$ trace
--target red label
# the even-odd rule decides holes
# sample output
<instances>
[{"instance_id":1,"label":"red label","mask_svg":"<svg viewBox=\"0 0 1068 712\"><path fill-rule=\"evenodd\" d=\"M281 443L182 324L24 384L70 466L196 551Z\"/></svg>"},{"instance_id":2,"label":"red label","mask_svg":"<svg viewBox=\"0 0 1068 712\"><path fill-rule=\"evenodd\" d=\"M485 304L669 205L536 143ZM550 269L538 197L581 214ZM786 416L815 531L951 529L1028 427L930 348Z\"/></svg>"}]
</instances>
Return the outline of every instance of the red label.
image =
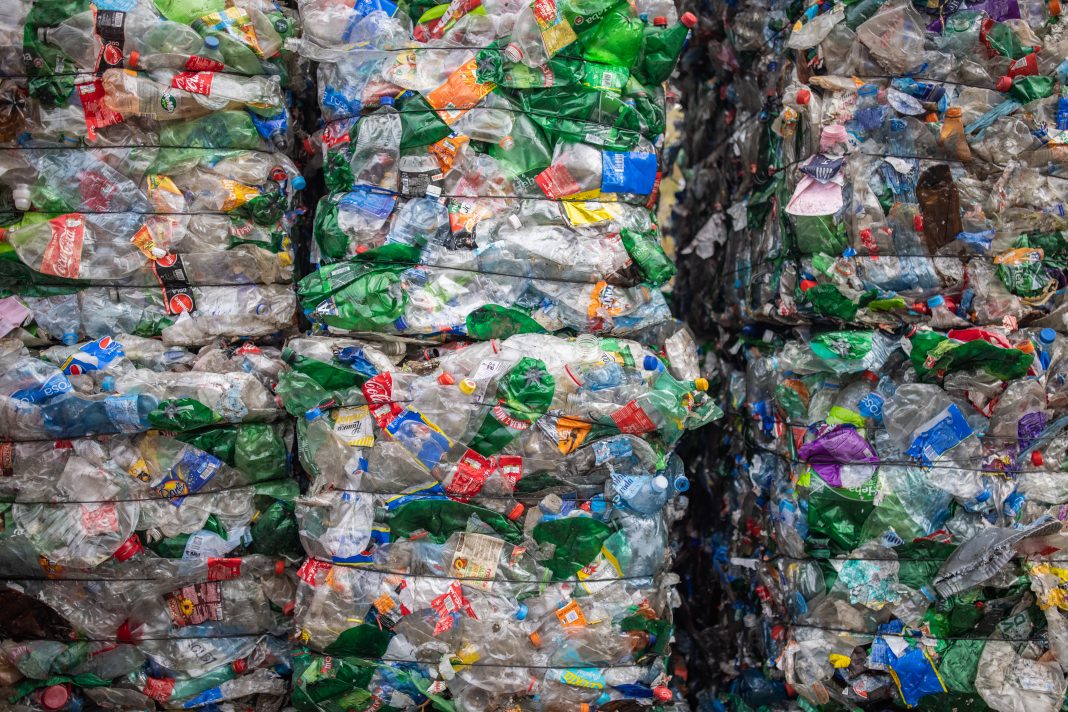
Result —
<instances>
[{"instance_id":1,"label":"red label","mask_svg":"<svg viewBox=\"0 0 1068 712\"><path fill-rule=\"evenodd\" d=\"M101 79L98 78L90 82L76 85L75 88L81 101L89 139L96 140L96 129L120 123L124 120L122 115L108 107L104 102L105 93Z\"/></svg>"},{"instance_id":2,"label":"red label","mask_svg":"<svg viewBox=\"0 0 1068 712\"><path fill-rule=\"evenodd\" d=\"M514 455L501 455L497 459L498 470L503 478L510 486L514 490L517 484L523 475L523 463L522 456Z\"/></svg>"},{"instance_id":3,"label":"red label","mask_svg":"<svg viewBox=\"0 0 1068 712\"><path fill-rule=\"evenodd\" d=\"M9 442L2 442L0 445L0 477L9 477L14 475L13 468L14 452L13 443Z\"/></svg>"},{"instance_id":4,"label":"red label","mask_svg":"<svg viewBox=\"0 0 1068 712\"><path fill-rule=\"evenodd\" d=\"M631 434L639 434L651 432L656 429L655 425L637 402L633 400L610 416L622 433Z\"/></svg>"},{"instance_id":5,"label":"red label","mask_svg":"<svg viewBox=\"0 0 1068 712\"><path fill-rule=\"evenodd\" d=\"M493 417L508 428L519 431L523 431L529 429L531 425L530 422L514 418L506 411L502 405L498 405L493 408L492 413Z\"/></svg>"},{"instance_id":6,"label":"red label","mask_svg":"<svg viewBox=\"0 0 1068 712\"><path fill-rule=\"evenodd\" d=\"M217 621L223 619L222 601L222 588L218 582L207 582L188 585L164 595L168 610L175 626L180 627L191 625L198 625L208 621Z\"/></svg>"},{"instance_id":7,"label":"red label","mask_svg":"<svg viewBox=\"0 0 1068 712\"><path fill-rule=\"evenodd\" d=\"M547 196L552 199L557 199L581 192L581 187L575 180L565 166L561 164L555 164L548 167L535 177L535 181Z\"/></svg>"},{"instance_id":8,"label":"red label","mask_svg":"<svg viewBox=\"0 0 1068 712\"><path fill-rule=\"evenodd\" d=\"M551 0L535 0L532 5L532 10L535 17L542 26L550 25L556 20L557 14L557 8L555 3Z\"/></svg>"},{"instance_id":9,"label":"red label","mask_svg":"<svg viewBox=\"0 0 1068 712\"><path fill-rule=\"evenodd\" d=\"M205 95L209 95L213 79L215 75L214 72L202 71L196 72L181 72L175 75L172 79L172 87L185 90L191 93Z\"/></svg>"},{"instance_id":10,"label":"red label","mask_svg":"<svg viewBox=\"0 0 1068 712\"><path fill-rule=\"evenodd\" d=\"M332 148L350 142L350 137L349 132L353 122L351 121L338 121L330 124L324 129L322 136L322 145L326 148Z\"/></svg>"},{"instance_id":11,"label":"red label","mask_svg":"<svg viewBox=\"0 0 1068 712\"><path fill-rule=\"evenodd\" d=\"M117 510L114 503L107 502L97 506L81 505L81 524L87 536L112 533L118 531Z\"/></svg>"},{"instance_id":12,"label":"red label","mask_svg":"<svg viewBox=\"0 0 1068 712\"><path fill-rule=\"evenodd\" d=\"M176 681L170 678L150 678L147 678L145 686L142 691L144 695L161 703L165 703L169 701Z\"/></svg>"},{"instance_id":13,"label":"red label","mask_svg":"<svg viewBox=\"0 0 1068 712\"><path fill-rule=\"evenodd\" d=\"M223 63L209 58L194 55L189 57L185 64L185 69L194 72L215 72L224 70L225 66Z\"/></svg>"},{"instance_id":14,"label":"red label","mask_svg":"<svg viewBox=\"0 0 1068 712\"><path fill-rule=\"evenodd\" d=\"M362 390L369 407L370 413L381 429L385 429L401 410L400 406L393 401L392 396L393 386L391 372L384 372L370 379L362 386Z\"/></svg>"},{"instance_id":15,"label":"red label","mask_svg":"<svg viewBox=\"0 0 1068 712\"><path fill-rule=\"evenodd\" d=\"M445 488L448 495L454 499L462 502L466 502L479 493L484 485L487 478L492 472L494 468L493 458L487 458L469 448L460 459L456 469Z\"/></svg>"},{"instance_id":16,"label":"red label","mask_svg":"<svg viewBox=\"0 0 1068 712\"><path fill-rule=\"evenodd\" d=\"M193 307L193 299L187 294L182 293L170 296L167 301L166 307L168 315L177 315L186 312L192 311Z\"/></svg>"},{"instance_id":17,"label":"red label","mask_svg":"<svg viewBox=\"0 0 1068 712\"><path fill-rule=\"evenodd\" d=\"M80 272L80 265L84 239L84 219L81 214L73 213L48 220L52 235L42 257L40 271L45 274L72 279L77 278Z\"/></svg>"},{"instance_id":18,"label":"red label","mask_svg":"<svg viewBox=\"0 0 1068 712\"><path fill-rule=\"evenodd\" d=\"M476 617L470 606L470 602L463 596L460 582L454 581L446 592L432 600L430 604L431 608L437 612L439 617L432 635L437 635L450 629L454 623L453 613L464 611L472 618Z\"/></svg>"},{"instance_id":19,"label":"red label","mask_svg":"<svg viewBox=\"0 0 1068 712\"><path fill-rule=\"evenodd\" d=\"M323 571L328 571L333 567L330 563L310 558L305 561L297 572L298 577L312 587L317 587L318 574Z\"/></svg>"},{"instance_id":20,"label":"red label","mask_svg":"<svg viewBox=\"0 0 1068 712\"><path fill-rule=\"evenodd\" d=\"M207 562L209 581L217 581L234 579L240 576L241 568L241 558L209 558Z\"/></svg>"}]
</instances>

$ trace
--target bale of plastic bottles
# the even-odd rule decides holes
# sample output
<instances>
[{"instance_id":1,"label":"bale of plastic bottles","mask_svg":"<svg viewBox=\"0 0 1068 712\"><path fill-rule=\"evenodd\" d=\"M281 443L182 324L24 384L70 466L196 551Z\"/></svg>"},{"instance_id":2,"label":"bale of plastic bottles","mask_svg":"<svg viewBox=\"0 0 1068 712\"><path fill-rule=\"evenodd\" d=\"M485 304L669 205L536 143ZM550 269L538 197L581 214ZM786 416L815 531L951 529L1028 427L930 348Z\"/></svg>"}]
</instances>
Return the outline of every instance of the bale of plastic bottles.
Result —
<instances>
[{"instance_id":1,"label":"bale of plastic bottles","mask_svg":"<svg viewBox=\"0 0 1068 712\"><path fill-rule=\"evenodd\" d=\"M297 565L302 556L295 508L300 489L292 471L295 428L275 396L283 338L295 328L294 235L303 179L291 157L295 135L290 75L296 58L282 46L300 31L297 12L263 0L174 0L13 0L0 8L0 423L0 598L0 708L23 710L280 708L288 698Z\"/></svg>"},{"instance_id":2,"label":"bale of plastic bottles","mask_svg":"<svg viewBox=\"0 0 1068 712\"><path fill-rule=\"evenodd\" d=\"M714 564L731 607L720 621L733 630L729 672L708 686L714 698L735 708L826 705L1051 711L1062 708L1066 686L1063 555L1064 275L1059 256L1068 238L1062 207L1068 122L1065 27L1059 3L863 3L732 5L722 26L702 34L716 106L727 130L721 137L705 136L705 150L694 158L697 220L688 246L696 270L714 265L721 278L705 293L706 327L722 343L726 437L721 502L737 515L710 540L722 545Z\"/></svg>"}]
</instances>

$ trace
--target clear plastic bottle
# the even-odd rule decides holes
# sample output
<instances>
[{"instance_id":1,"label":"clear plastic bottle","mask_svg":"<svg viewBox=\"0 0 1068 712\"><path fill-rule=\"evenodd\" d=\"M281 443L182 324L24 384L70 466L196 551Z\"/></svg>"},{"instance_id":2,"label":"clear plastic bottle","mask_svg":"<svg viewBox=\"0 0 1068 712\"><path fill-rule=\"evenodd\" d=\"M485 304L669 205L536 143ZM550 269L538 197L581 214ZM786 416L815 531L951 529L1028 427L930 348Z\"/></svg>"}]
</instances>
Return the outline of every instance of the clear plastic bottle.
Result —
<instances>
[{"instance_id":1,"label":"clear plastic bottle","mask_svg":"<svg viewBox=\"0 0 1068 712\"><path fill-rule=\"evenodd\" d=\"M400 188L399 160L402 129L401 118L395 107L392 97L383 97L380 108L360 119L358 135L350 163L356 184L379 188L396 193Z\"/></svg>"}]
</instances>

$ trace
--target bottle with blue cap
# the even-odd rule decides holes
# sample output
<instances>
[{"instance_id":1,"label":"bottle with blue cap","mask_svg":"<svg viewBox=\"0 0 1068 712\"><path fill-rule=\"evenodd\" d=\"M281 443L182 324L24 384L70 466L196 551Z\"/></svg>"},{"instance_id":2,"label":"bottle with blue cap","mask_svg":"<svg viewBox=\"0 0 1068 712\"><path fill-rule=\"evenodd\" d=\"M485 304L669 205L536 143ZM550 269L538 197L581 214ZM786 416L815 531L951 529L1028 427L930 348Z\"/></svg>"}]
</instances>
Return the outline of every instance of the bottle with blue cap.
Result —
<instances>
[{"instance_id":1,"label":"bottle with blue cap","mask_svg":"<svg viewBox=\"0 0 1068 712\"><path fill-rule=\"evenodd\" d=\"M932 329L941 330L946 330L958 328L966 328L970 326L969 322L959 317L952 311L948 307L944 296L940 294L928 298L927 302L927 306L930 311L930 317L927 323Z\"/></svg>"}]
</instances>

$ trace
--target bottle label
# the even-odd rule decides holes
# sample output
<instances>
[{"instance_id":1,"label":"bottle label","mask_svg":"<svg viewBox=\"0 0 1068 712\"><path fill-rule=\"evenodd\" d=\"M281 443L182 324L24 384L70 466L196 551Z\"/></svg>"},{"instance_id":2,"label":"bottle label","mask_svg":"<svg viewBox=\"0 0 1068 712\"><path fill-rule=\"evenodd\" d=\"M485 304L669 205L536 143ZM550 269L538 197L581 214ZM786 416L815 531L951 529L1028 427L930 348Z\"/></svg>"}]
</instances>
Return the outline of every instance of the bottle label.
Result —
<instances>
[{"instance_id":1,"label":"bottle label","mask_svg":"<svg viewBox=\"0 0 1068 712\"><path fill-rule=\"evenodd\" d=\"M613 413L610 417L622 433L631 434L641 434L656 431L656 426L646 413L636 401L632 400L624 406Z\"/></svg>"},{"instance_id":2,"label":"bottle label","mask_svg":"<svg viewBox=\"0 0 1068 712\"><path fill-rule=\"evenodd\" d=\"M196 313L196 303L194 294L184 270L184 264L180 255L168 254L151 263L153 271L162 289L165 310L168 315L175 316L184 313Z\"/></svg>"},{"instance_id":3,"label":"bottle label","mask_svg":"<svg viewBox=\"0 0 1068 712\"><path fill-rule=\"evenodd\" d=\"M66 359L61 368L67 375L78 375L108 368L111 364L125 356L122 344L107 336L85 345L72 355Z\"/></svg>"},{"instance_id":4,"label":"bottle label","mask_svg":"<svg viewBox=\"0 0 1068 712\"><path fill-rule=\"evenodd\" d=\"M86 536L94 536L118 532L118 521L116 505L109 502L96 505L81 505L81 524Z\"/></svg>"},{"instance_id":5,"label":"bottle label","mask_svg":"<svg viewBox=\"0 0 1068 712\"><path fill-rule=\"evenodd\" d=\"M51 238L42 256L40 271L45 274L72 279L79 278L84 238L84 215L72 213L47 221L51 231Z\"/></svg>"},{"instance_id":6,"label":"bottle label","mask_svg":"<svg viewBox=\"0 0 1068 712\"><path fill-rule=\"evenodd\" d=\"M221 62L208 58L196 55L192 55L187 60L185 64L185 70L192 72L218 72L225 70L225 65Z\"/></svg>"},{"instance_id":7,"label":"bottle label","mask_svg":"<svg viewBox=\"0 0 1068 712\"><path fill-rule=\"evenodd\" d=\"M164 599L173 624L178 627L201 624L208 621L218 621L223 619L223 600L221 584L217 580L184 586L165 594Z\"/></svg>"},{"instance_id":8,"label":"bottle label","mask_svg":"<svg viewBox=\"0 0 1068 712\"><path fill-rule=\"evenodd\" d=\"M472 57L469 61L457 68L444 83L427 94L426 99L431 106L438 111L440 116L445 123L450 125L454 123L472 108L478 105L482 99L494 90L496 86L493 82L479 83L477 76L477 59Z\"/></svg>"},{"instance_id":9,"label":"bottle label","mask_svg":"<svg viewBox=\"0 0 1068 712\"><path fill-rule=\"evenodd\" d=\"M558 8L555 0L534 0L531 4L534 17L541 32L541 37L546 53L550 58L554 56L562 49L568 46L577 40L577 36L570 24Z\"/></svg>"},{"instance_id":10,"label":"bottle label","mask_svg":"<svg viewBox=\"0 0 1068 712\"><path fill-rule=\"evenodd\" d=\"M319 574L322 572L329 572L333 567L329 562L321 561L317 559L307 558L297 572L297 576L303 581L313 588L317 586L320 578Z\"/></svg>"},{"instance_id":11,"label":"bottle label","mask_svg":"<svg viewBox=\"0 0 1068 712\"><path fill-rule=\"evenodd\" d=\"M189 535L183 554L183 560L202 560L206 558L221 556L228 552L231 548L226 540L216 533L208 530L202 530Z\"/></svg>"},{"instance_id":12,"label":"bottle label","mask_svg":"<svg viewBox=\"0 0 1068 712\"><path fill-rule=\"evenodd\" d=\"M87 137L91 140L96 140L96 129L102 128L120 123L125 119L121 114L109 108L104 101L105 93L101 79L97 78L89 82L78 84L74 87L81 102L87 129Z\"/></svg>"},{"instance_id":13,"label":"bottle label","mask_svg":"<svg viewBox=\"0 0 1068 712\"><path fill-rule=\"evenodd\" d=\"M422 414L411 408L406 408L386 426L386 430L392 438L404 446L429 471L438 465L453 443L441 430L437 425L430 421Z\"/></svg>"},{"instance_id":14,"label":"bottle label","mask_svg":"<svg viewBox=\"0 0 1068 712\"><path fill-rule=\"evenodd\" d=\"M559 417L545 416L536 421L538 425L550 440L556 443L560 453L565 455L575 451L581 446L591 429L591 424L581 420L563 416Z\"/></svg>"},{"instance_id":15,"label":"bottle label","mask_svg":"<svg viewBox=\"0 0 1068 712\"><path fill-rule=\"evenodd\" d=\"M535 181L547 197L554 200L574 195L582 191L581 187L563 164L552 164L535 177Z\"/></svg>"},{"instance_id":16,"label":"bottle label","mask_svg":"<svg viewBox=\"0 0 1068 712\"><path fill-rule=\"evenodd\" d=\"M368 406L350 407L340 408L333 412L334 422L333 431L337 437L350 447L370 447L374 445L374 433Z\"/></svg>"},{"instance_id":17,"label":"bottle label","mask_svg":"<svg viewBox=\"0 0 1068 712\"><path fill-rule=\"evenodd\" d=\"M956 404L953 404L917 429L916 434L906 454L921 460L929 468L937 458L973 434L972 428Z\"/></svg>"},{"instance_id":18,"label":"bottle label","mask_svg":"<svg viewBox=\"0 0 1068 712\"><path fill-rule=\"evenodd\" d=\"M190 24L199 34L204 35L209 31L224 32L229 36L253 50L259 57L264 58L264 52L259 42L252 20L246 11L238 7L230 7L221 11L206 14Z\"/></svg>"},{"instance_id":19,"label":"bottle label","mask_svg":"<svg viewBox=\"0 0 1068 712\"><path fill-rule=\"evenodd\" d=\"M191 93L205 95L210 95L212 85L215 73L208 71L188 71L175 74L172 79L171 87L187 91Z\"/></svg>"},{"instance_id":20,"label":"bottle label","mask_svg":"<svg viewBox=\"0 0 1068 712\"><path fill-rule=\"evenodd\" d=\"M645 195L652 193L657 181L657 159L654 153L603 151L602 156L602 173L601 192L606 193L627 193Z\"/></svg>"},{"instance_id":21,"label":"bottle label","mask_svg":"<svg viewBox=\"0 0 1068 712\"><path fill-rule=\"evenodd\" d=\"M500 539L477 533L463 532L458 534L457 545L451 565L452 574L458 578L464 580L467 585L487 591L492 589L504 541ZM466 580L478 580L473 583Z\"/></svg>"},{"instance_id":22,"label":"bottle label","mask_svg":"<svg viewBox=\"0 0 1068 712\"><path fill-rule=\"evenodd\" d=\"M573 599L555 612L558 619L564 629L573 629L586 627L587 621L577 601Z\"/></svg>"},{"instance_id":23,"label":"bottle label","mask_svg":"<svg viewBox=\"0 0 1068 712\"><path fill-rule=\"evenodd\" d=\"M213 478L223 464L220 460L204 452L187 450L182 455L179 460L167 474L161 482L154 486L154 491L160 496L166 498L176 507L181 506L187 496L198 491Z\"/></svg>"},{"instance_id":24,"label":"bottle label","mask_svg":"<svg viewBox=\"0 0 1068 712\"><path fill-rule=\"evenodd\" d=\"M465 611L472 619L476 617L468 600L463 596L461 584L454 580L446 592L435 598L430 603L430 607L438 613L438 619L433 632L435 636L452 628L455 621L454 615Z\"/></svg>"},{"instance_id":25,"label":"bottle label","mask_svg":"<svg viewBox=\"0 0 1068 712\"><path fill-rule=\"evenodd\" d=\"M369 406L370 414L381 429L385 430L399 411L399 406L393 402L393 389L392 376L390 372L384 372L366 381L361 388Z\"/></svg>"},{"instance_id":26,"label":"bottle label","mask_svg":"<svg viewBox=\"0 0 1068 712\"><path fill-rule=\"evenodd\" d=\"M445 490L451 498L461 502L468 502L481 491L488 477L494 470L494 463L493 458L483 456L469 448L461 458L445 485Z\"/></svg>"},{"instance_id":27,"label":"bottle label","mask_svg":"<svg viewBox=\"0 0 1068 712\"><path fill-rule=\"evenodd\" d=\"M165 703L169 701L176 682L173 678L150 678L147 678L142 693L146 696L161 703Z\"/></svg>"},{"instance_id":28,"label":"bottle label","mask_svg":"<svg viewBox=\"0 0 1068 712\"><path fill-rule=\"evenodd\" d=\"M238 557L232 557L230 558L208 558L207 564L209 581L219 581L237 579L241 573L242 558Z\"/></svg>"},{"instance_id":29,"label":"bottle label","mask_svg":"<svg viewBox=\"0 0 1068 712\"><path fill-rule=\"evenodd\" d=\"M522 456L516 455L502 455L497 457L497 469L503 479L509 484L510 488L514 491L518 483L523 478L523 463Z\"/></svg>"},{"instance_id":30,"label":"bottle label","mask_svg":"<svg viewBox=\"0 0 1068 712\"><path fill-rule=\"evenodd\" d=\"M122 68L124 56L123 46L125 41L124 32L126 13L122 11L97 9L95 22L96 32L102 42L103 48L98 63L97 70L101 71L111 68Z\"/></svg>"},{"instance_id":31,"label":"bottle label","mask_svg":"<svg viewBox=\"0 0 1068 712\"><path fill-rule=\"evenodd\" d=\"M22 389L11 394L12 399L32 404L38 403L72 390L72 385L65 375L57 372L40 385Z\"/></svg>"}]
</instances>

